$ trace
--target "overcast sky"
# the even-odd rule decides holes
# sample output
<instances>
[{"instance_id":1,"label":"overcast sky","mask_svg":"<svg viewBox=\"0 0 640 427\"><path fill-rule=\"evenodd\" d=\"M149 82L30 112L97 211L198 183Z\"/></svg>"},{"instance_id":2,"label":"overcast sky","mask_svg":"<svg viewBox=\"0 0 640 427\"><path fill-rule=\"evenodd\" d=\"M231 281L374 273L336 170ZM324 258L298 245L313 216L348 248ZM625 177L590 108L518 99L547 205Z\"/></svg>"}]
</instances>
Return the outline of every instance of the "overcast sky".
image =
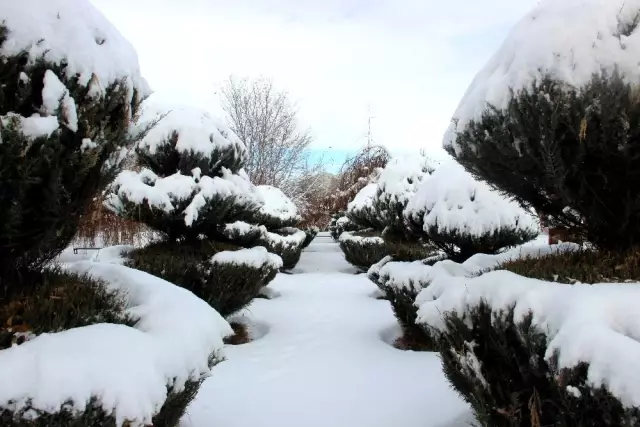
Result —
<instances>
[{"instance_id":1,"label":"overcast sky","mask_svg":"<svg viewBox=\"0 0 640 427\"><path fill-rule=\"evenodd\" d=\"M287 90L300 107L302 125L312 127L317 150L331 149L337 153L352 151L364 144L369 107L373 116L374 139L396 152L424 150L436 154L440 149L442 136L459 101L474 75L500 44L513 24L535 4L536 0L181 0L92 0L134 45L138 52L143 73L159 96L175 102L200 106L216 112L220 110L216 92L228 75L273 77L278 86Z\"/></svg>"}]
</instances>

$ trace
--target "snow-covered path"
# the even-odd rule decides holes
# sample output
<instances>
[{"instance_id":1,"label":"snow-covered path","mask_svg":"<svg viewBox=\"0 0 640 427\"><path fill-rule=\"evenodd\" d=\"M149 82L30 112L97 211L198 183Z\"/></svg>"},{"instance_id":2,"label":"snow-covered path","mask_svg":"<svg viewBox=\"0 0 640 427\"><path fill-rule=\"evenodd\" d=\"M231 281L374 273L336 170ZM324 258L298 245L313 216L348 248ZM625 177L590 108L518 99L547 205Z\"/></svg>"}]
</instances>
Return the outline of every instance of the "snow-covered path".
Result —
<instances>
[{"instance_id":1,"label":"snow-covered path","mask_svg":"<svg viewBox=\"0 0 640 427\"><path fill-rule=\"evenodd\" d=\"M441 371L440 362L436 354L400 351L387 344L397 332L398 328L388 302L375 299L371 296L377 288L363 275L357 275L343 258L339 248L326 234L320 234L305 252L293 276L280 274L270 287L282 295L272 300L256 300L247 311L252 323L256 324L260 337L248 344L226 347L227 360L214 368L212 377L207 379L182 422L183 427L403 427L432 427L446 425L468 408L449 387Z\"/></svg>"}]
</instances>

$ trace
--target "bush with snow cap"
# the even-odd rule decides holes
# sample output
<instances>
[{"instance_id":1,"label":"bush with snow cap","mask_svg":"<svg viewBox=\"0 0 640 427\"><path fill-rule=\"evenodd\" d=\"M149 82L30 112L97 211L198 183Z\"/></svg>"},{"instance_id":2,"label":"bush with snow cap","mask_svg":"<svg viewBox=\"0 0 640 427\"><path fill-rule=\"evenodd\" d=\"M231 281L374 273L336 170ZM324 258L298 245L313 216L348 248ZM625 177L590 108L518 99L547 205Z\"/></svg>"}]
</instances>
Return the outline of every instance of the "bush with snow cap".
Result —
<instances>
[{"instance_id":1,"label":"bush with snow cap","mask_svg":"<svg viewBox=\"0 0 640 427\"><path fill-rule=\"evenodd\" d=\"M445 148L475 175L516 198L522 205L533 208L551 223L564 226L602 249L625 250L640 243L640 159L640 136L637 130L640 124L640 100L637 95L640 75L637 59L640 53L639 0L546 0L541 2L514 27L500 48L476 76L460 103L444 140Z\"/></svg>"},{"instance_id":2,"label":"bush with snow cap","mask_svg":"<svg viewBox=\"0 0 640 427\"><path fill-rule=\"evenodd\" d=\"M538 225L535 219L515 203L506 199L487 185L476 180L456 162L449 162L436 170L419 188L406 207L404 214L407 224L412 231L446 254L450 259L460 262L477 253L493 254L505 247L517 245L532 239L538 234Z\"/></svg>"},{"instance_id":3,"label":"bush with snow cap","mask_svg":"<svg viewBox=\"0 0 640 427\"><path fill-rule=\"evenodd\" d=\"M220 315L191 294L165 282L121 266L105 266L98 263L51 268L49 262L71 242L85 208L117 172L128 149L148 132L147 126L135 127L140 103L150 92L146 81L141 77L135 50L87 0L25 0L0 4L0 202L0 425L8 427L43 426L176 426L176 401L184 401L208 373L211 363L229 329ZM185 335L179 323L185 321L195 328ZM194 326L188 316L203 322Z\"/></svg>"},{"instance_id":4,"label":"bush with snow cap","mask_svg":"<svg viewBox=\"0 0 640 427\"><path fill-rule=\"evenodd\" d=\"M75 235L81 215L96 193L112 179L120 164L122 150L134 143L141 135L132 128L141 102L150 92L147 82L141 77L136 52L111 24L86 0L46 1L27 0L19 2L4 2L0 7L0 170L0 260L0 276L7 277L20 270L42 267L66 247ZM18 281L6 280L1 288Z\"/></svg>"},{"instance_id":5,"label":"bush with snow cap","mask_svg":"<svg viewBox=\"0 0 640 427\"><path fill-rule=\"evenodd\" d=\"M122 172L113 183L106 205L116 213L126 218L141 220L164 236L159 241L130 253L127 265L151 273L188 289L207 302L224 316L230 315L247 305L274 276L279 267L265 258L262 263L237 263L211 262L220 252L239 250L251 240L261 238L263 231L252 233L250 226L235 230L233 224L242 224L240 220L253 218L263 206L263 199L259 191L250 181L242 169L246 157L245 146L226 125L207 112L199 109L183 107L172 109L154 103L145 105L144 119L156 124L136 148L139 171L129 170ZM239 251L235 258L251 254Z\"/></svg>"},{"instance_id":6,"label":"bush with snow cap","mask_svg":"<svg viewBox=\"0 0 640 427\"><path fill-rule=\"evenodd\" d=\"M287 227L292 227L298 224L301 219L296 206L294 202L288 197L278 188L268 185L260 185L256 188L264 200L264 204L254 219L254 222L263 225L269 229L279 229Z\"/></svg>"},{"instance_id":7,"label":"bush with snow cap","mask_svg":"<svg viewBox=\"0 0 640 427\"><path fill-rule=\"evenodd\" d=\"M139 171L128 170L121 173L112 185L112 192L105 204L118 215L143 222L165 235L170 240L196 241L202 235L213 239L226 223L254 217L263 205L262 197L241 168L247 156L244 145L226 125L203 110L185 107L173 109L164 109L152 104L144 111L144 119L156 125L136 147Z\"/></svg>"}]
</instances>

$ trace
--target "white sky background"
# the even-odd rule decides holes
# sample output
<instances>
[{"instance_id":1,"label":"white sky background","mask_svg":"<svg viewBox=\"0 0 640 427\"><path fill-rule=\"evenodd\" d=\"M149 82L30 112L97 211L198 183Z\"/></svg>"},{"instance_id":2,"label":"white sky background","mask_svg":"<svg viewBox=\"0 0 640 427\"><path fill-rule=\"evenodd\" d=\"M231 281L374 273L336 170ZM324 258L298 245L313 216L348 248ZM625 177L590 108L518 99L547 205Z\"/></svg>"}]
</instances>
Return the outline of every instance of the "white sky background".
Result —
<instances>
[{"instance_id":1,"label":"white sky background","mask_svg":"<svg viewBox=\"0 0 640 427\"><path fill-rule=\"evenodd\" d=\"M474 75L501 43L511 26L535 4L535 0L171 0L92 0L134 45L138 52L143 73L157 93L171 102L200 106L215 112L220 111L216 91L228 75L273 77L277 86L287 90L298 103L302 125L313 128L314 148L351 151L364 144L369 104L373 117L374 140L397 152L424 150L434 156L440 154L442 136L459 101Z\"/></svg>"}]
</instances>

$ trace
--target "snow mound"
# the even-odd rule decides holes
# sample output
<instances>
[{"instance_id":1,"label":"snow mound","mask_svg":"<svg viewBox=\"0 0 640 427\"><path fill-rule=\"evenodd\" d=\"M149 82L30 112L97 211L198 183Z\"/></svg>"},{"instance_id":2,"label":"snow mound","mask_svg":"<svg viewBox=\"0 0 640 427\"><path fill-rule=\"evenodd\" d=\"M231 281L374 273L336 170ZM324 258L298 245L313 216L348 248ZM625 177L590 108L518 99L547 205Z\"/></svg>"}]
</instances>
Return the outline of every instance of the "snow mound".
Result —
<instances>
[{"instance_id":1,"label":"snow mound","mask_svg":"<svg viewBox=\"0 0 640 427\"><path fill-rule=\"evenodd\" d=\"M131 420L131 426L139 427L151 424L152 418L167 398L167 386L174 386L176 391L181 390L187 380L195 380L209 375L208 361L211 354L218 352L223 348L223 338L233 333L227 322L212 308L190 292L149 274L120 265L87 261L65 265L69 271L80 274L87 274L106 283L108 288L127 294L130 314L139 320L134 328L112 324L98 324L51 334L43 334L21 345L0 352L0 407L17 411L25 407L46 412L56 412L70 399L74 410L81 412L92 397L98 398L103 409L108 413L113 413L119 425Z\"/></svg>"},{"instance_id":2,"label":"snow mound","mask_svg":"<svg viewBox=\"0 0 640 427\"><path fill-rule=\"evenodd\" d=\"M455 232L477 237L507 229L537 231L539 227L534 217L527 213L516 203L506 199L486 184L476 180L456 162L449 162L439 168L426 180L419 187L416 193L409 202L404 212L405 217L415 223L422 224L425 232L435 229L438 233Z\"/></svg>"},{"instance_id":3,"label":"snow mound","mask_svg":"<svg viewBox=\"0 0 640 427\"><path fill-rule=\"evenodd\" d=\"M259 213L268 217L276 218L284 222L296 222L300 220L297 208L293 201L282 192L279 188L268 185L257 185L257 190L264 200L264 204Z\"/></svg>"},{"instance_id":4,"label":"snow mound","mask_svg":"<svg viewBox=\"0 0 640 427\"><path fill-rule=\"evenodd\" d=\"M156 101L152 96L143 105L143 114L141 122L145 126L149 123L160 119L139 144L140 148L147 150L151 154L155 154L159 148L172 142L171 137L176 133L177 137L174 148L181 153L196 153L210 159L215 152L233 150L234 158L243 159L246 155L246 149L243 143L222 119L218 119L204 109L184 106L178 106L171 108Z\"/></svg>"},{"instance_id":5,"label":"snow mound","mask_svg":"<svg viewBox=\"0 0 640 427\"><path fill-rule=\"evenodd\" d=\"M152 93L145 79L141 77L137 54L133 47L103 15L87 0L21 0L0 2L0 22L4 22L9 31L8 38L0 47L0 56L12 56L28 51L30 61L34 62L42 58L51 63L58 64L65 63L64 73L70 79L78 78L78 83L83 86L91 85L90 95L103 95L106 88L115 83L123 81L129 86L130 100L136 89L141 99Z\"/></svg>"},{"instance_id":6,"label":"snow mound","mask_svg":"<svg viewBox=\"0 0 640 427\"><path fill-rule=\"evenodd\" d=\"M626 407L640 407L640 320L637 309L637 302L640 297L640 284L581 284L569 285L526 278L507 271L495 271L475 278L455 277L444 275L436 277L422 293L421 303L418 314L418 321L438 330L446 331L443 313L455 313L463 318L483 301L487 302L497 316L515 306L514 322L522 321L530 312L533 316L531 325L547 335L548 343L545 358L550 361L556 353L558 357L558 370L576 367L584 362L588 364L587 385L594 388L604 387Z\"/></svg>"},{"instance_id":7,"label":"snow mound","mask_svg":"<svg viewBox=\"0 0 640 427\"><path fill-rule=\"evenodd\" d=\"M213 264L232 264L245 265L257 268L261 268L264 266L269 266L275 269L280 269L283 265L282 259L277 255L268 252L266 248L259 246L248 249L242 249L235 251L226 251L220 252L213 256L210 262Z\"/></svg>"},{"instance_id":8,"label":"snow mound","mask_svg":"<svg viewBox=\"0 0 640 427\"><path fill-rule=\"evenodd\" d=\"M510 90L516 91L530 87L533 82L547 75L574 87L579 87L587 83L593 75L606 71L611 73L616 69L631 82L636 83L640 77L640 70L637 59L640 54L640 32L637 27L637 17L640 10L640 0L543 0L513 28L499 49L475 77L456 110L451 125L445 135L443 143L445 147L453 147L457 153L461 148L456 144L457 132L463 131L471 120L479 120L489 104L501 109L506 107L510 99Z\"/></svg>"},{"instance_id":9,"label":"snow mound","mask_svg":"<svg viewBox=\"0 0 640 427\"><path fill-rule=\"evenodd\" d=\"M348 205L348 212L365 209L366 208L372 208L373 204L378 188L377 183L373 183L367 185L360 190L352 201Z\"/></svg>"}]
</instances>

